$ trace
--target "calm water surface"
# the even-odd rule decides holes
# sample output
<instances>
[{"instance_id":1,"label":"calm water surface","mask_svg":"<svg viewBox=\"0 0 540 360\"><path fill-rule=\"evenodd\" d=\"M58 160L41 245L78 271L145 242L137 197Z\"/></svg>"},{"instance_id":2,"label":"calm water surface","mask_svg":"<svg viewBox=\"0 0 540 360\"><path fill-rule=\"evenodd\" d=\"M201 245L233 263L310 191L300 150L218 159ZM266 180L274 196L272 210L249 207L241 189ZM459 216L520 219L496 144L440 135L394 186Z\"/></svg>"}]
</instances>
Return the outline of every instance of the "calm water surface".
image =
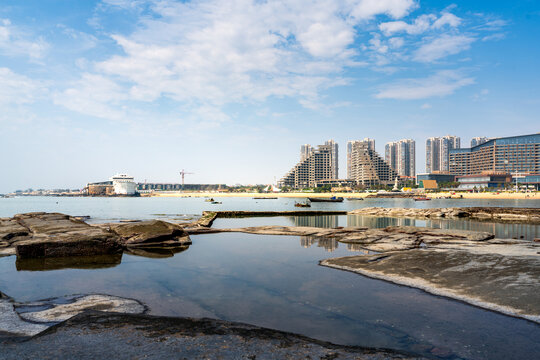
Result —
<instances>
[{"instance_id":1,"label":"calm water surface","mask_svg":"<svg viewBox=\"0 0 540 360\"><path fill-rule=\"evenodd\" d=\"M26 301L78 293L102 293L136 298L148 304L152 314L177 316L210 317L243 322L302 334L336 343L400 349L426 355L439 354L474 359L527 359L540 358L540 325L487 311L455 301L427 294L422 291L368 278L355 274L318 266L318 261L324 258L360 254L356 249L326 240L320 241L307 237L270 236L224 233L193 236L193 246L171 258L153 259L125 255L117 266L93 270L17 271L15 257L0 258L0 290L20 301ZM201 199L24 198L20 199L0 199L0 217L27 211L57 211L78 215L90 215L102 221L125 218L156 218L155 214L173 219L186 214L197 214L212 207ZM358 226L381 227L392 225L412 225L442 227L458 227L495 226L488 223L443 222L439 223L374 218L342 216L322 217L292 217L229 219L216 219L216 227L248 226L266 224L325 226ZM222 207L227 209L270 210L290 209L294 200L272 200L230 199L223 199ZM399 206L400 201L377 200L372 205L366 200L362 204L345 202L331 208L351 209L361 206ZM538 228L518 228L504 230L517 237ZM538 204L520 202L512 206L533 206ZM447 203L435 205L435 200L428 205L451 206ZM511 206L512 201L498 206Z\"/></svg>"}]
</instances>

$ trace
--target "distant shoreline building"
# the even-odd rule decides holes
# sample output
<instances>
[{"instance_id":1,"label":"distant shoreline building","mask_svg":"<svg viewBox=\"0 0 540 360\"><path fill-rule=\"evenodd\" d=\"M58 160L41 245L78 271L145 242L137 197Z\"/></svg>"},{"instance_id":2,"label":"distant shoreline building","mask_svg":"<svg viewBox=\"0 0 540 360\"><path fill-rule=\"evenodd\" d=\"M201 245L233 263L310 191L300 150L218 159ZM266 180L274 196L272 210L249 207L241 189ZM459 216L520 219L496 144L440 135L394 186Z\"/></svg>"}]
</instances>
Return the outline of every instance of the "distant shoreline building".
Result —
<instances>
[{"instance_id":1,"label":"distant shoreline building","mask_svg":"<svg viewBox=\"0 0 540 360\"><path fill-rule=\"evenodd\" d=\"M447 135L443 137L432 137L427 139L426 144L426 173L441 172L449 172L449 153L451 149L460 149L460 137Z\"/></svg>"},{"instance_id":2,"label":"distant shoreline building","mask_svg":"<svg viewBox=\"0 0 540 360\"><path fill-rule=\"evenodd\" d=\"M393 184L398 175L376 152L373 148L373 145L368 141L357 141L352 144L350 170L350 180L354 180L357 184L366 186L373 185L389 185Z\"/></svg>"},{"instance_id":3,"label":"distant shoreline building","mask_svg":"<svg viewBox=\"0 0 540 360\"><path fill-rule=\"evenodd\" d=\"M331 146L331 162L332 170L331 179L339 179L338 172L339 174L339 169L338 144L332 139L331 139L327 141L326 140L325 145Z\"/></svg>"},{"instance_id":4,"label":"distant shoreline building","mask_svg":"<svg viewBox=\"0 0 540 360\"><path fill-rule=\"evenodd\" d=\"M368 148L374 151L375 151L375 139L365 138L362 140L352 140L347 142L347 179L352 179L351 165L352 163L352 148L355 143L358 143L363 142L368 144Z\"/></svg>"},{"instance_id":5,"label":"distant shoreline building","mask_svg":"<svg viewBox=\"0 0 540 360\"><path fill-rule=\"evenodd\" d=\"M411 139L403 139L396 142L390 142L385 145L385 160L391 168L401 176L414 177L416 173L415 162L416 155L415 150L415 141Z\"/></svg>"},{"instance_id":6,"label":"distant shoreline building","mask_svg":"<svg viewBox=\"0 0 540 360\"><path fill-rule=\"evenodd\" d=\"M278 186L282 187L286 186L294 188L300 188L315 187L318 180L331 179L333 174L332 167L332 145L320 145L296 165L278 182Z\"/></svg>"},{"instance_id":7,"label":"distant shoreline building","mask_svg":"<svg viewBox=\"0 0 540 360\"><path fill-rule=\"evenodd\" d=\"M473 175L487 173L514 174L512 173L540 174L540 133L534 134L490 139L486 142L471 148L455 149L451 150L449 154L450 162L450 173L460 176Z\"/></svg>"},{"instance_id":8,"label":"distant shoreline building","mask_svg":"<svg viewBox=\"0 0 540 360\"><path fill-rule=\"evenodd\" d=\"M484 143L488 141L489 139L486 137L475 137L471 139L471 148Z\"/></svg>"}]
</instances>

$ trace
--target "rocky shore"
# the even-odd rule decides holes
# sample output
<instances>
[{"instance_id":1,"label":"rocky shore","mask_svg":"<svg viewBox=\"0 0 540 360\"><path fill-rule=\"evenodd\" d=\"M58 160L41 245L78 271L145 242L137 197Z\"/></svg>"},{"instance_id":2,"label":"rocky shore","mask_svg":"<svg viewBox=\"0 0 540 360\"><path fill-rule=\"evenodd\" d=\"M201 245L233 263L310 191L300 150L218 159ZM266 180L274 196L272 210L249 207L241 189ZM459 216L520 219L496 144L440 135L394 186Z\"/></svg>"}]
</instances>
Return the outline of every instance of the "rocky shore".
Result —
<instances>
[{"instance_id":1,"label":"rocky shore","mask_svg":"<svg viewBox=\"0 0 540 360\"><path fill-rule=\"evenodd\" d=\"M144 221L134 223L114 224L103 224L99 226L92 226L77 218L65 214L37 212L16 215L12 218L0 218L0 255L17 255L17 259L88 257L122 253L123 251L149 253L155 251L161 254L168 252L172 253L191 244L189 236L181 226L158 220Z\"/></svg>"},{"instance_id":2,"label":"rocky shore","mask_svg":"<svg viewBox=\"0 0 540 360\"><path fill-rule=\"evenodd\" d=\"M540 208L523 208L501 207L470 207L448 208L431 208L427 209L409 208L394 208L367 207L348 212L353 215L384 217L403 217L419 219L447 218L452 219L462 219L467 218L477 220L495 222L515 222L536 224L540 224Z\"/></svg>"}]
</instances>

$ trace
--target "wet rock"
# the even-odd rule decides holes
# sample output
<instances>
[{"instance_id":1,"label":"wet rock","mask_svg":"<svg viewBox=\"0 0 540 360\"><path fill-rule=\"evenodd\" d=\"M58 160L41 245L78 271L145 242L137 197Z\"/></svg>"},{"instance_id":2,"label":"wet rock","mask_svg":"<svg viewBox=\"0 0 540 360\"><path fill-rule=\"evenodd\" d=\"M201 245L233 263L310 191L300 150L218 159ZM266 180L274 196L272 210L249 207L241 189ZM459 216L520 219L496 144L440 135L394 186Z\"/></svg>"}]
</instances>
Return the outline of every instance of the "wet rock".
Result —
<instances>
[{"instance_id":1,"label":"wet rock","mask_svg":"<svg viewBox=\"0 0 540 360\"><path fill-rule=\"evenodd\" d=\"M430 293L461 300L477 306L530 320L540 323L540 256L501 254L491 250L489 245L479 245L481 252L464 249L417 249L389 252L380 255L343 257L323 260L320 265L356 272L366 276L380 279L425 290Z\"/></svg>"},{"instance_id":2,"label":"wet rock","mask_svg":"<svg viewBox=\"0 0 540 360\"><path fill-rule=\"evenodd\" d=\"M29 235L29 230L25 227L19 224L16 220L12 219L0 218L0 243L9 245L11 243L13 238L19 237L23 237Z\"/></svg>"},{"instance_id":3,"label":"wet rock","mask_svg":"<svg viewBox=\"0 0 540 360\"><path fill-rule=\"evenodd\" d=\"M351 211L349 214L356 215L374 216L383 217L404 217L424 219L433 218L469 218L479 220L486 220L500 222L540 223L540 209L536 208L484 207L437 208L424 209L406 208L390 208L368 207Z\"/></svg>"},{"instance_id":4,"label":"wet rock","mask_svg":"<svg viewBox=\"0 0 540 360\"><path fill-rule=\"evenodd\" d=\"M290 333L239 323L209 319L200 319L159 317L144 315L107 314L99 312L84 312L22 343L2 343L2 359L36 358L46 354L51 358L66 358L91 359L114 356L124 358L161 359L165 358L186 359L356 359L365 360L402 359L417 359L421 357L389 350L337 345Z\"/></svg>"},{"instance_id":5,"label":"wet rock","mask_svg":"<svg viewBox=\"0 0 540 360\"><path fill-rule=\"evenodd\" d=\"M0 293L0 333L3 338L32 336L41 332L86 310L97 310L105 312L116 312L134 314L142 314L146 312L147 308L141 303L136 300L107 295L76 295L49 299L27 303L20 303L9 297L4 294Z\"/></svg>"},{"instance_id":6,"label":"wet rock","mask_svg":"<svg viewBox=\"0 0 540 360\"><path fill-rule=\"evenodd\" d=\"M185 246L192 243L187 232L181 226L159 220L152 220L150 221L143 221L135 223L115 224L110 224L111 231L118 235L122 244L128 248L137 247L163 247L168 248Z\"/></svg>"}]
</instances>

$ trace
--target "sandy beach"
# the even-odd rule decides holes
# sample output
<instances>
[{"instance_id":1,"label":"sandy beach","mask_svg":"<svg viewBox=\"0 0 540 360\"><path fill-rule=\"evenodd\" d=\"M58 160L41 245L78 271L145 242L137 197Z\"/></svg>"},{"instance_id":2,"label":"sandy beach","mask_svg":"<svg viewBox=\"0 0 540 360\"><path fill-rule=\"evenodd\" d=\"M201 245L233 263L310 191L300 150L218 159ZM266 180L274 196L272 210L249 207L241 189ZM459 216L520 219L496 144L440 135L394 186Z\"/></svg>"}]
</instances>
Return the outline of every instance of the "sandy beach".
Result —
<instances>
[{"instance_id":1,"label":"sandy beach","mask_svg":"<svg viewBox=\"0 0 540 360\"><path fill-rule=\"evenodd\" d=\"M343 193L339 192L331 193L317 193L299 192L277 193L258 193L248 192L244 193L236 192L232 193L204 192L182 192L169 191L165 192L155 192L148 194L143 194L143 196L166 197L212 197L216 198L221 197L265 197L296 198L319 197L330 197L332 196L348 198L364 198L375 193ZM439 192L441 193L432 193L420 194L431 198L446 197L458 197L462 196L466 199L536 199L540 200L540 193L537 192L525 193L501 192L469 193Z\"/></svg>"}]
</instances>

